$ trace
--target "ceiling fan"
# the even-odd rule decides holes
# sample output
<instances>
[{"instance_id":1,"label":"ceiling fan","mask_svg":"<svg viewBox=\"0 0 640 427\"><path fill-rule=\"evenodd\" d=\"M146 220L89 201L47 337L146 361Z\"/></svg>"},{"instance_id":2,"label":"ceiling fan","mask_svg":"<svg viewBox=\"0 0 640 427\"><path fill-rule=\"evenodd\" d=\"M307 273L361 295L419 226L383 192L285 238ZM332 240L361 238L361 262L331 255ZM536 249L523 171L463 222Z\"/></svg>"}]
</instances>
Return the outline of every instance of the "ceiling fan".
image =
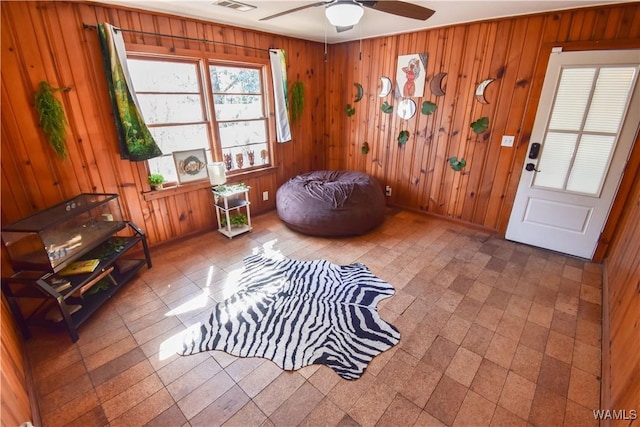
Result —
<instances>
[{"instance_id":1,"label":"ceiling fan","mask_svg":"<svg viewBox=\"0 0 640 427\"><path fill-rule=\"evenodd\" d=\"M294 8L260 19L260 21L269 20L309 8L323 6L325 7L325 14L330 23L336 27L337 32L342 32L352 29L357 24L364 13L364 7L399 16L420 20L425 20L432 16L435 12L434 10L421 6L406 2L393 0L377 1L353 0L328 0L326 1L321 1Z\"/></svg>"}]
</instances>

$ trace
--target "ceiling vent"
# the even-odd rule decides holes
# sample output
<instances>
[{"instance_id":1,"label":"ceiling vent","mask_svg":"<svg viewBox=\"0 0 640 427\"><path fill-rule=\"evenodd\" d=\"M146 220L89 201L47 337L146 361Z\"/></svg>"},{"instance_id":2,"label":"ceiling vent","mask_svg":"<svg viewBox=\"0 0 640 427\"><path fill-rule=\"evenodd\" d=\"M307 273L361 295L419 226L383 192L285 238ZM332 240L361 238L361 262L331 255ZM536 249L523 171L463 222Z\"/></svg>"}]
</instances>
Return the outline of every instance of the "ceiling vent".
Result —
<instances>
[{"instance_id":1,"label":"ceiling vent","mask_svg":"<svg viewBox=\"0 0 640 427\"><path fill-rule=\"evenodd\" d=\"M256 6L250 5L235 1L231 0L221 0L216 2L215 1L214 5L222 6L223 7L228 8L242 12L246 12L256 8Z\"/></svg>"}]
</instances>

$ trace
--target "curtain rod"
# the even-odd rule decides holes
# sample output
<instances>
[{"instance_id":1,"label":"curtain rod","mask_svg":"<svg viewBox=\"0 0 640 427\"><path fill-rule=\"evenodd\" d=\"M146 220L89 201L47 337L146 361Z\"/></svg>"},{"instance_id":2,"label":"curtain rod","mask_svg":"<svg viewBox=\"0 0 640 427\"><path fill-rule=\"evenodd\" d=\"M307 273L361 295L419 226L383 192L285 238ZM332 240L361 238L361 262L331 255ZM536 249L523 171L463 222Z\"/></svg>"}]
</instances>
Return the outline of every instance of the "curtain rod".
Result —
<instances>
[{"instance_id":1,"label":"curtain rod","mask_svg":"<svg viewBox=\"0 0 640 427\"><path fill-rule=\"evenodd\" d=\"M208 43L215 43L233 47L247 49L251 49L259 51L269 52L269 49L259 48L243 45L226 42L205 39L201 39L189 37L166 34L136 30L131 30L118 28L114 27L114 31L117 32L117 31L131 33L164 37L181 39L184 40L201 42ZM97 26L83 23L83 29L97 29Z\"/></svg>"}]
</instances>

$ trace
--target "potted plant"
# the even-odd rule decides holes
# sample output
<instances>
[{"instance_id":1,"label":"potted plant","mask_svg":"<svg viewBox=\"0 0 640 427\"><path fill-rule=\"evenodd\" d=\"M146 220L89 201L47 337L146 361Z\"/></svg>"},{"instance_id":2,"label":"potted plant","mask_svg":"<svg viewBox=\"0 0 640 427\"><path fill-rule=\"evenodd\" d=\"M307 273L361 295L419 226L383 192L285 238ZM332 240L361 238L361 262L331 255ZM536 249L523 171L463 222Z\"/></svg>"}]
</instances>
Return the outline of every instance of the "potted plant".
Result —
<instances>
[{"instance_id":1,"label":"potted plant","mask_svg":"<svg viewBox=\"0 0 640 427\"><path fill-rule=\"evenodd\" d=\"M153 190L160 190L163 188L164 176L161 174L157 173L149 174L148 181L151 186Z\"/></svg>"},{"instance_id":2,"label":"potted plant","mask_svg":"<svg viewBox=\"0 0 640 427\"><path fill-rule=\"evenodd\" d=\"M229 219L231 227L232 228L238 228L243 226L247 224L248 223L247 216L244 214L240 213L232 215L229 215ZM221 219L221 227L224 228L227 226L227 222L226 217L223 216Z\"/></svg>"},{"instance_id":3,"label":"potted plant","mask_svg":"<svg viewBox=\"0 0 640 427\"><path fill-rule=\"evenodd\" d=\"M230 216L230 220L232 228L237 228L242 227L242 226L247 224L247 218L245 214L240 213Z\"/></svg>"}]
</instances>

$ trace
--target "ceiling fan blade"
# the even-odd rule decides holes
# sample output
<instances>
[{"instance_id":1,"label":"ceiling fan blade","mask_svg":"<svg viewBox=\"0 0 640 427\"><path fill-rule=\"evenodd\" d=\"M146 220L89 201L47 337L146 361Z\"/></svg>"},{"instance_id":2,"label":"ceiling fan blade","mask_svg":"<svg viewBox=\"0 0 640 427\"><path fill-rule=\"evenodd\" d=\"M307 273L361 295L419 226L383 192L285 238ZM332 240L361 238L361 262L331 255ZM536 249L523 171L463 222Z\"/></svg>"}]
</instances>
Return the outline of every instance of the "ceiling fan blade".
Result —
<instances>
[{"instance_id":1,"label":"ceiling fan blade","mask_svg":"<svg viewBox=\"0 0 640 427\"><path fill-rule=\"evenodd\" d=\"M354 27L352 26L335 26L337 33L341 33L352 29Z\"/></svg>"},{"instance_id":2,"label":"ceiling fan blade","mask_svg":"<svg viewBox=\"0 0 640 427\"><path fill-rule=\"evenodd\" d=\"M323 6L325 5L333 2L333 0L328 0L330 1L322 1L309 4L288 10L272 15L259 19L259 21L263 21L268 20L282 16L302 10L313 7Z\"/></svg>"},{"instance_id":3,"label":"ceiling fan blade","mask_svg":"<svg viewBox=\"0 0 640 427\"><path fill-rule=\"evenodd\" d=\"M371 8L375 10L413 19L425 20L432 16L435 12L434 10L421 6L401 1L393 1L390 0L386 1L362 1L360 2L363 6Z\"/></svg>"}]
</instances>

